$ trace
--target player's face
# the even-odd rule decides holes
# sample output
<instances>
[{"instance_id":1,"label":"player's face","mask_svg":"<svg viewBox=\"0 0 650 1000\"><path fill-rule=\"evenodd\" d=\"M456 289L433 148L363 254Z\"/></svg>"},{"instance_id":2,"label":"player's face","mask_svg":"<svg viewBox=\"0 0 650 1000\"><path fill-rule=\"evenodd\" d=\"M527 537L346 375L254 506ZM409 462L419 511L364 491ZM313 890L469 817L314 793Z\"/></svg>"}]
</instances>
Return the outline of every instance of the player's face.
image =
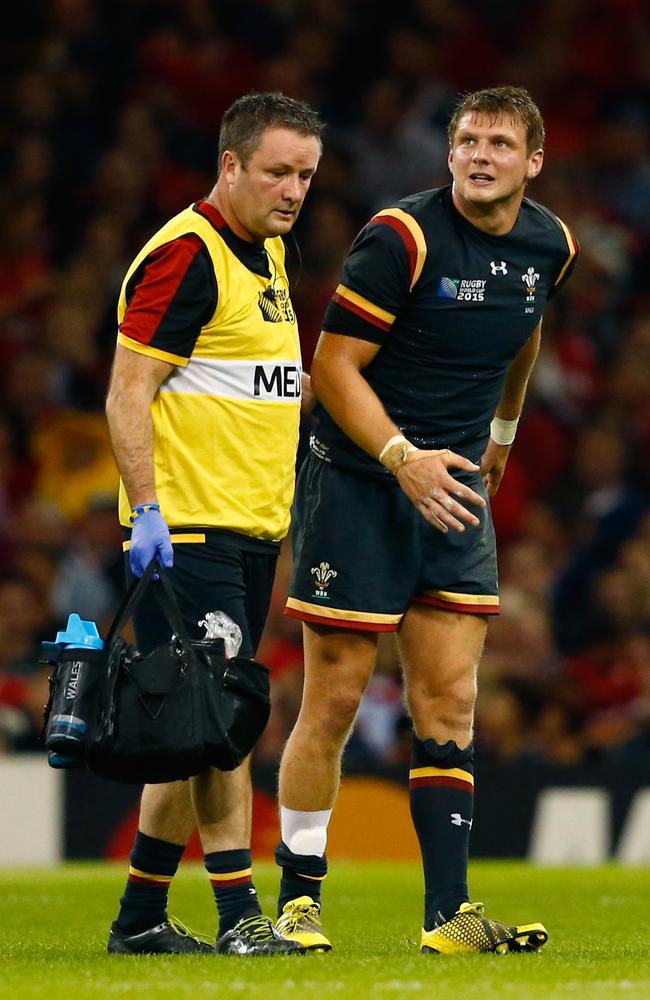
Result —
<instances>
[{"instance_id":1,"label":"player's face","mask_svg":"<svg viewBox=\"0 0 650 1000\"><path fill-rule=\"evenodd\" d=\"M238 221L254 240L259 241L289 232L298 216L320 158L320 145L315 136L299 134L290 128L268 128L264 133L259 146L250 157L245 169L235 153L225 154L231 160L224 164L230 191L230 202Z\"/></svg>"},{"instance_id":2,"label":"player's face","mask_svg":"<svg viewBox=\"0 0 650 1000\"><path fill-rule=\"evenodd\" d=\"M455 194L464 201L482 207L521 199L527 182L537 176L542 166L543 150L538 149L528 153L525 125L508 117L493 121L491 117L480 113L471 112L460 117L449 156L449 168L453 177Z\"/></svg>"}]
</instances>

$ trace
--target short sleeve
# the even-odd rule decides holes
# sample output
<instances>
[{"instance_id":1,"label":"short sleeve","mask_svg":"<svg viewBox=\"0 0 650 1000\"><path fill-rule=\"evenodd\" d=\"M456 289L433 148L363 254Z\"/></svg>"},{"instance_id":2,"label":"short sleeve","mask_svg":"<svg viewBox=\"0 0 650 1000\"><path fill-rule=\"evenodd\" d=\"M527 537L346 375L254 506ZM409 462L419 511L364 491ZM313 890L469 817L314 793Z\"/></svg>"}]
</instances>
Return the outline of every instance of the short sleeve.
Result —
<instances>
[{"instance_id":1,"label":"short sleeve","mask_svg":"<svg viewBox=\"0 0 650 1000\"><path fill-rule=\"evenodd\" d=\"M577 238L565 223L560 218L556 217L557 222L562 230L566 243L558 275L548 295L549 300L554 297L563 285L567 282L571 275L578 259L580 248Z\"/></svg>"},{"instance_id":2,"label":"short sleeve","mask_svg":"<svg viewBox=\"0 0 650 1000\"><path fill-rule=\"evenodd\" d=\"M187 364L202 328L216 311L218 294L217 285L211 259L204 243L198 235L190 233L154 249L131 275L126 287L126 311L119 328L119 342L127 348L183 366Z\"/></svg>"},{"instance_id":3,"label":"short sleeve","mask_svg":"<svg viewBox=\"0 0 650 1000\"><path fill-rule=\"evenodd\" d=\"M423 265L426 248L420 228L413 218L398 210L386 210L373 218L355 240L344 266L341 280L325 313L323 328L328 332L346 335L382 344L406 301Z\"/></svg>"}]
</instances>

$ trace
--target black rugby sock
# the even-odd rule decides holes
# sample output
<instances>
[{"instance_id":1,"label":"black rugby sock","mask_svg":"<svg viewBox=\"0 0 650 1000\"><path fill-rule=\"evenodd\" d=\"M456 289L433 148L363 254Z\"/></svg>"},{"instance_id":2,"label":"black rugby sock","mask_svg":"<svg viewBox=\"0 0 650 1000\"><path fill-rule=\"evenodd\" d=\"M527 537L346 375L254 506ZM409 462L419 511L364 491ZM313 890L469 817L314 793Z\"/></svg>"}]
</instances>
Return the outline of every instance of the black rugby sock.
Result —
<instances>
[{"instance_id":1,"label":"black rugby sock","mask_svg":"<svg viewBox=\"0 0 650 1000\"><path fill-rule=\"evenodd\" d=\"M469 837L473 818L473 744L461 751L453 740L441 745L432 739L420 740L414 734L409 782L411 813L423 858L425 889L425 929L430 930L436 925L453 916L462 902L468 900L467 874Z\"/></svg>"},{"instance_id":2,"label":"black rugby sock","mask_svg":"<svg viewBox=\"0 0 650 1000\"><path fill-rule=\"evenodd\" d=\"M203 856L213 890L220 918L218 937L232 928L242 916L262 912L259 903L252 877L252 863L251 852L248 848L208 853Z\"/></svg>"},{"instance_id":3,"label":"black rugby sock","mask_svg":"<svg viewBox=\"0 0 650 1000\"><path fill-rule=\"evenodd\" d=\"M282 873L278 905L278 916L282 913L284 905L291 900L307 895L320 905L322 884L327 874L327 861L326 856L310 855L298 855L289 850L285 843L281 842L276 849L275 854L276 863L282 868Z\"/></svg>"},{"instance_id":4,"label":"black rugby sock","mask_svg":"<svg viewBox=\"0 0 650 1000\"><path fill-rule=\"evenodd\" d=\"M169 886L176 872L185 849L185 845L179 845L154 838L137 831L130 859L130 866L126 889L120 901L121 907L116 923L119 930L124 934L133 935L158 925L167 919L166 910Z\"/></svg>"}]
</instances>

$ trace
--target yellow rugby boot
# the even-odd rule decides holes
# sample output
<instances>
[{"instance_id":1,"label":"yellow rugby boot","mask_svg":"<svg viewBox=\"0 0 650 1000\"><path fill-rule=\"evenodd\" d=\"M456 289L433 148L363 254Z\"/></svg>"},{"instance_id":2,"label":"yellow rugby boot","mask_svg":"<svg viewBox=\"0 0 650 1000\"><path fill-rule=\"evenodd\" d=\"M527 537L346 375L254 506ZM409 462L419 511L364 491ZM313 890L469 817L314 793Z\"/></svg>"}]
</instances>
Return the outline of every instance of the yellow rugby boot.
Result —
<instances>
[{"instance_id":1,"label":"yellow rugby boot","mask_svg":"<svg viewBox=\"0 0 650 1000\"><path fill-rule=\"evenodd\" d=\"M277 930L288 940L296 941L309 951L317 953L322 953L332 950L332 945L328 938L323 934L320 916L320 905L308 896L301 896L286 903L281 914L276 923Z\"/></svg>"},{"instance_id":2,"label":"yellow rugby boot","mask_svg":"<svg viewBox=\"0 0 650 1000\"><path fill-rule=\"evenodd\" d=\"M516 926L509 926L499 921L485 918L483 914L484 907L482 903L474 903L464 902L453 917L431 931L422 930L421 945L421 952L451 955L469 953L490 952L500 954L536 951L548 941L548 934L542 923L533 923Z\"/></svg>"}]
</instances>

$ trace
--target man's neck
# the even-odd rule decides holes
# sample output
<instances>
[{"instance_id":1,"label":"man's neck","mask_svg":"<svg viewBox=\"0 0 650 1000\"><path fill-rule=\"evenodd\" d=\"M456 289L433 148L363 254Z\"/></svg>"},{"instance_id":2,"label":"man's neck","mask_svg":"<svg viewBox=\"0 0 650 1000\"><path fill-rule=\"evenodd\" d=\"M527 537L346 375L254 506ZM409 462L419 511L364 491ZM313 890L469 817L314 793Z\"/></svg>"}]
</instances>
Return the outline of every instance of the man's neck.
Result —
<instances>
[{"instance_id":1,"label":"man's neck","mask_svg":"<svg viewBox=\"0 0 650 1000\"><path fill-rule=\"evenodd\" d=\"M452 198L455 208L467 221L480 230L488 234L497 236L506 235L510 232L516 223L523 197L523 190L507 201L490 203L483 205L474 203L462 198L458 193L455 186L452 186Z\"/></svg>"},{"instance_id":2,"label":"man's neck","mask_svg":"<svg viewBox=\"0 0 650 1000\"><path fill-rule=\"evenodd\" d=\"M227 189L219 178L217 182L208 196L205 201L217 209L228 226L234 233L242 239L248 242L261 244L263 241L256 240L241 223L237 217L232 207Z\"/></svg>"}]
</instances>

